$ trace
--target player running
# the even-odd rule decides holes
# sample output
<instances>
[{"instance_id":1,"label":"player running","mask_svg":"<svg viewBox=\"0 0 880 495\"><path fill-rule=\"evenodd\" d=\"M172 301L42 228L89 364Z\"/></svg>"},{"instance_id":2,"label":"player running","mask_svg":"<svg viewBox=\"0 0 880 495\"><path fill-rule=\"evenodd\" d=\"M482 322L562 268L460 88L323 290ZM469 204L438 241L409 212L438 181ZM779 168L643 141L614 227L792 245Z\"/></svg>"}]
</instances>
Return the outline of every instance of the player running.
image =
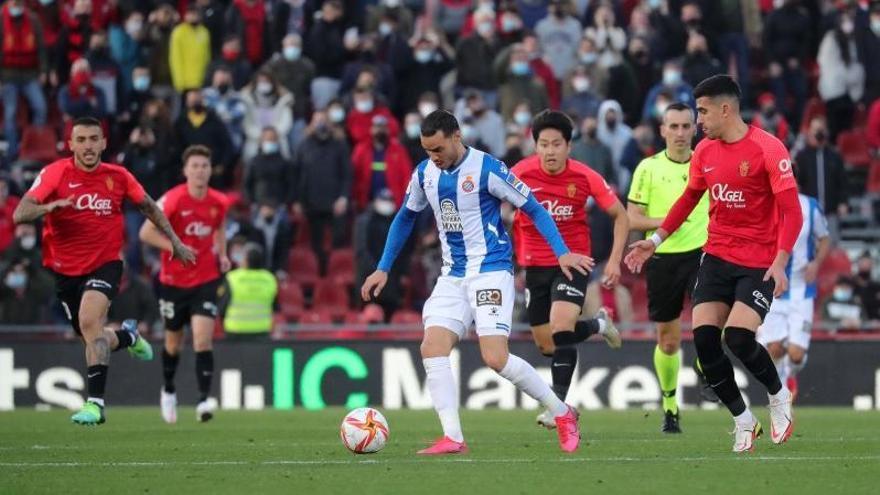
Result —
<instances>
[{"instance_id":1,"label":"player running","mask_svg":"<svg viewBox=\"0 0 880 495\"><path fill-rule=\"evenodd\" d=\"M680 361L681 330L680 321L685 295L694 285L707 234L709 204L707 195L703 195L683 226L662 243L647 262L645 268L647 285L649 317L657 326L657 343L653 356L654 365L662 393L663 423L660 431L666 433L681 433L679 411L676 399ZM682 103L672 103L663 113L660 132L666 143L665 150L642 160L635 170L629 192L627 209L632 229L646 232L647 239L659 228L670 209L686 188L692 153L691 144L696 131L692 108Z\"/></svg>"},{"instance_id":2,"label":"player running","mask_svg":"<svg viewBox=\"0 0 880 495\"><path fill-rule=\"evenodd\" d=\"M790 281L788 291L773 301L764 323L758 330L757 340L766 347L776 366L781 381L787 385L794 399L797 395L797 375L805 366L811 337L815 300L817 292L816 278L818 270L830 249L830 240L828 226L818 201L814 198L803 194L799 194L799 201L804 221L786 269Z\"/></svg>"},{"instance_id":3,"label":"player running","mask_svg":"<svg viewBox=\"0 0 880 495\"><path fill-rule=\"evenodd\" d=\"M187 148L182 155L183 171L186 181L165 193L158 203L183 242L194 250L196 257L194 267L187 266L172 257L173 244L152 221L145 222L140 231L140 240L161 250L160 286L159 308L166 328L162 359L164 385L160 393L160 406L163 419L169 424L177 421L177 398L175 390L174 377L184 342L182 330L188 322L192 331L196 376L200 396L196 411L197 420L203 422L211 419L216 408L215 400L209 400L214 367L212 344L215 319L217 315L217 296L221 273L229 270L231 265L226 253L225 220L227 205L224 194L207 186L212 175L211 152L206 146L194 145Z\"/></svg>"},{"instance_id":4,"label":"player running","mask_svg":"<svg viewBox=\"0 0 880 495\"><path fill-rule=\"evenodd\" d=\"M590 256L590 234L586 206L590 197L614 219L614 238L612 251L605 267L602 284L612 288L620 279L620 266L629 230L626 212L611 188L601 176L584 164L569 158L573 125L569 117L562 112L546 110L534 117L531 128L536 144L536 154L519 162L510 171L530 188L536 199L548 212L555 222L566 244L575 252ZM568 392L579 354L574 344L582 342L594 334L601 333L611 348L621 347L620 335L603 307L592 320L578 321L585 299L589 276L574 272L570 280L564 275L550 246L529 216L521 210L515 214L513 226L517 260L526 270L526 302L533 338L542 354L551 358L551 373L554 393L564 401ZM554 418L549 410L538 415L537 423L550 429L556 428Z\"/></svg>"},{"instance_id":5,"label":"player running","mask_svg":"<svg viewBox=\"0 0 880 495\"><path fill-rule=\"evenodd\" d=\"M85 344L88 397L81 409L70 418L76 424L95 425L105 423L104 398L110 352L126 348L139 360L152 360L153 352L149 343L137 334L137 321L127 319L118 332L104 328L108 307L118 291L123 265L119 255L123 242L123 201L128 198L148 218L159 226L170 238L174 257L185 263L194 261L194 254L174 233L167 219L138 182L126 169L118 165L101 162L101 155L107 145L99 120L91 118L79 118L73 123L69 145L74 157L56 161L43 168L29 191L14 212L14 222L28 223L46 215L43 233L43 264L55 274L57 295L62 304L74 330Z\"/></svg>"},{"instance_id":6,"label":"player running","mask_svg":"<svg viewBox=\"0 0 880 495\"><path fill-rule=\"evenodd\" d=\"M403 205L396 215L377 269L362 285L361 294L365 301L377 296L388 281L388 273L411 231L419 212L431 205L442 245L443 270L423 311L425 332L421 348L428 389L442 425L444 437L418 454L453 454L467 452L458 414L458 388L452 372L449 355L471 324L475 325L484 362L519 389L551 410L555 418L560 446L566 452L577 450L580 440L576 411L558 398L530 364L509 352L508 341L514 303L514 285L510 240L501 219L501 201L507 201L529 214L552 247L561 269L569 281L573 270L584 275L594 266L590 258L569 251L549 214L541 207L528 187L494 157L462 144L460 128L454 116L447 111L437 110L427 116L421 125L421 143L429 157L414 171Z\"/></svg>"},{"instance_id":7,"label":"player running","mask_svg":"<svg viewBox=\"0 0 880 495\"><path fill-rule=\"evenodd\" d=\"M706 379L735 418L734 452L752 451L754 439L762 433L761 425L746 405L734 378L733 368L721 345L722 331L729 349L768 391L771 423L771 440L779 445L788 439L793 429L790 392L781 382L769 354L755 339L755 332L769 310L772 299L784 293L788 284L785 269L803 221L789 154L784 145L770 134L743 121L740 112L740 88L729 75L717 75L702 81L693 92L697 103L698 121L708 138L698 144L692 156L688 186L673 206L660 228L649 239L636 242L624 261L636 274L662 243L684 223L707 189L711 192L708 236L693 293L693 318L695 347Z\"/></svg>"}]
</instances>

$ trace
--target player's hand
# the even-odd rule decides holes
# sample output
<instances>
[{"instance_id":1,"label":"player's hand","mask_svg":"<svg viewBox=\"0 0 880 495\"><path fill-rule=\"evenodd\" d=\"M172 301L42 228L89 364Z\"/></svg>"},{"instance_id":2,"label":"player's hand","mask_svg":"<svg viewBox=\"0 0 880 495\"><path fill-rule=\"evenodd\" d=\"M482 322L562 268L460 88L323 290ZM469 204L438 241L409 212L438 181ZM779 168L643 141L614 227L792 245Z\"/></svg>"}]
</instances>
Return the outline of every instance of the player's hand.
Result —
<instances>
[{"instance_id":1,"label":"player's hand","mask_svg":"<svg viewBox=\"0 0 880 495\"><path fill-rule=\"evenodd\" d=\"M595 265L593 258L580 254L569 252L559 257L558 262L563 273L569 281L573 279L571 269L576 269L580 274L587 275Z\"/></svg>"},{"instance_id":2,"label":"player's hand","mask_svg":"<svg viewBox=\"0 0 880 495\"><path fill-rule=\"evenodd\" d=\"M788 290L788 280L785 271L785 264L781 264L775 261L774 262L764 275L763 281L767 281L772 278L775 284L773 295L775 299L779 297Z\"/></svg>"},{"instance_id":3,"label":"player's hand","mask_svg":"<svg viewBox=\"0 0 880 495\"><path fill-rule=\"evenodd\" d=\"M67 207L73 205L73 201L74 195L72 194L66 198L56 200L46 204L45 207L47 213L50 213L57 209Z\"/></svg>"},{"instance_id":4,"label":"player's hand","mask_svg":"<svg viewBox=\"0 0 880 495\"><path fill-rule=\"evenodd\" d=\"M194 263L196 258L195 251L190 247L177 240L177 241L172 243L172 257L181 261L185 265L190 265Z\"/></svg>"},{"instance_id":5,"label":"player's hand","mask_svg":"<svg viewBox=\"0 0 880 495\"><path fill-rule=\"evenodd\" d=\"M819 266L814 260L806 265L805 272L805 282L808 284L814 283L817 278Z\"/></svg>"},{"instance_id":6,"label":"player's hand","mask_svg":"<svg viewBox=\"0 0 880 495\"><path fill-rule=\"evenodd\" d=\"M388 274L385 271L377 270L370 275L366 279L361 289L361 296L364 301L369 301L380 294L387 282L388 278Z\"/></svg>"},{"instance_id":7,"label":"player's hand","mask_svg":"<svg viewBox=\"0 0 880 495\"><path fill-rule=\"evenodd\" d=\"M222 273L225 273L232 269L232 264L228 256L223 256L219 258L220 269Z\"/></svg>"},{"instance_id":8,"label":"player's hand","mask_svg":"<svg viewBox=\"0 0 880 495\"><path fill-rule=\"evenodd\" d=\"M629 268L632 273L636 274L640 273L645 262L654 254L656 247L654 243L650 240L640 240L630 245L631 251L625 256L624 261L625 265Z\"/></svg>"},{"instance_id":9,"label":"player's hand","mask_svg":"<svg viewBox=\"0 0 880 495\"><path fill-rule=\"evenodd\" d=\"M607 262L603 272L602 285L604 288L609 289L614 288L618 284L621 277L621 271L619 262L615 263Z\"/></svg>"}]
</instances>

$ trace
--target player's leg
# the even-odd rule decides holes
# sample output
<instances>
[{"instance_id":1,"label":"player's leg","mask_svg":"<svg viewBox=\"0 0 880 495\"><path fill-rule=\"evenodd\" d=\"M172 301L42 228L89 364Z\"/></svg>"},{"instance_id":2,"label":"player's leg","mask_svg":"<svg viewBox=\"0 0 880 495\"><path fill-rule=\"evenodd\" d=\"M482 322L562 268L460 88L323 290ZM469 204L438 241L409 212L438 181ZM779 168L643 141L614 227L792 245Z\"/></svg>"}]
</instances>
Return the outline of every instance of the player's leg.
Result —
<instances>
[{"instance_id":1,"label":"player's leg","mask_svg":"<svg viewBox=\"0 0 880 495\"><path fill-rule=\"evenodd\" d=\"M789 316L789 329L787 354L783 360L788 374L787 378L784 382L792 395L792 400L796 399L798 388L798 381L797 376L807 363L808 351L810 345L813 320L814 298L808 298L792 303L792 310Z\"/></svg>"},{"instance_id":2,"label":"player's leg","mask_svg":"<svg viewBox=\"0 0 880 495\"><path fill-rule=\"evenodd\" d=\"M199 400L196 410L198 421L203 422L212 419L216 406L213 400L209 398L214 370L213 341L214 319L205 315L197 314L191 317L191 325L193 336L193 347L195 354L195 371L199 394Z\"/></svg>"},{"instance_id":3,"label":"player's leg","mask_svg":"<svg viewBox=\"0 0 880 495\"><path fill-rule=\"evenodd\" d=\"M561 401L565 401L577 363L578 353L575 346L577 342L575 333L573 329L581 312L582 301L577 304L562 300L556 300L551 304L550 315L550 325L555 349L552 358L551 368L552 384L552 390Z\"/></svg>"},{"instance_id":4,"label":"player's leg","mask_svg":"<svg viewBox=\"0 0 880 495\"><path fill-rule=\"evenodd\" d=\"M681 358L680 344L681 336L680 319L675 319L670 321L657 323L657 343L653 355L654 368L660 385L662 397L662 408L664 412L664 421L661 430L666 433L680 433L679 416L676 394L678 386L678 380Z\"/></svg>"},{"instance_id":5,"label":"player's leg","mask_svg":"<svg viewBox=\"0 0 880 495\"><path fill-rule=\"evenodd\" d=\"M450 353L466 330L472 320L472 312L467 304L463 280L441 275L423 309L423 319L425 331L420 350L426 374L426 384L443 429L444 437L417 453L427 455L463 453L467 451L460 422L458 385L455 380L450 361Z\"/></svg>"},{"instance_id":6,"label":"player's leg","mask_svg":"<svg viewBox=\"0 0 880 495\"><path fill-rule=\"evenodd\" d=\"M164 384L160 391L160 409L163 420L167 423L176 423L178 399L176 393L175 377L180 357L185 341L184 328L189 316L189 308L185 290L165 285L160 285L159 311L164 323L164 343L162 353L162 371Z\"/></svg>"},{"instance_id":7,"label":"player's leg","mask_svg":"<svg viewBox=\"0 0 880 495\"><path fill-rule=\"evenodd\" d=\"M105 405L104 397L109 364L110 354L115 348L119 346L120 340L114 332L105 330L104 324L109 303L107 296L102 293L92 290L86 290L82 295L77 314L77 322L85 348L87 371L87 400L82 409L72 416L72 421L78 424L92 425L104 423L105 419L103 410Z\"/></svg>"}]
</instances>

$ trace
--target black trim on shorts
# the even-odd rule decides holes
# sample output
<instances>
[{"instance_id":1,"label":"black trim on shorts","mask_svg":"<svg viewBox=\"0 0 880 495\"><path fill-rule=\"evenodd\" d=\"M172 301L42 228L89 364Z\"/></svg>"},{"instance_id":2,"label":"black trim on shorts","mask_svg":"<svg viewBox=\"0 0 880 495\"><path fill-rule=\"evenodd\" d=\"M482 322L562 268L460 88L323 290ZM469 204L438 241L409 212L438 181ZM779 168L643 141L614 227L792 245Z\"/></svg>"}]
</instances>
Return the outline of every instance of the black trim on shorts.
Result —
<instances>
[{"instance_id":1,"label":"black trim on shorts","mask_svg":"<svg viewBox=\"0 0 880 495\"><path fill-rule=\"evenodd\" d=\"M196 286L185 288L159 284L159 311L167 331L181 331L190 321L193 316L203 316L214 319L218 314L218 290L222 279L218 278Z\"/></svg>"},{"instance_id":2,"label":"black trim on shorts","mask_svg":"<svg viewBox=\"0 0 880 495\"><path fill-rule=\"evenodd\" d=\"M696 283L693 293L693 305L708 302L722 302L732 307L737 300L753 309L759 316L762 322L769 310L773 300L773 294L775 283L772 278L766 281L762 280L768 268L752 268L729 262L709 254L704 254L698 273Z\"/></svg>"},{"instance_id":3,"label":"black trim on shorts","mask_svg":"<svg viewBox=\"0 0 880 495\"><path fill-rule=\"evenodd\" d=\"M584 275L574 269L570 270L574 279L568 280L559 266L551 267L526 267L526 300L529 322L532 327L548 323L550 319L550 310L553 302L560 301L570 302L582 307L585 300L587 287L589 283L589 274Z\"/></svg>"},{"instance_id":4,"label":"black trim on shorts","mask_svg":"<svg viewBox=\"0 0 880 495\"><path fill-rule=\"evenodd\" d=\"M662 253L653 255L645 265L647 288L649 319L654 322L669 322L679 318L683 309L685 296L693 297L692 290L696 281L697 273L699 269L702 250L698 249L681 253Z\"/></svg>"},{"instance_id":5,"label":"black trim on shorts","mask_svg":"<svg viewBox=\"0 0 880 495\"><path fill-rule=\"evenodd\" d=\"M76 334L81 336L82 333L78 318L82 298L85 292L90 290L99 292L105 295L111 302L118 293L123 271L123 264L121 260L114 260L104 264L87 274L76 276L71 276L52 271L56 284L56 294L61 303Z\"/></svg>"}]
</instances>

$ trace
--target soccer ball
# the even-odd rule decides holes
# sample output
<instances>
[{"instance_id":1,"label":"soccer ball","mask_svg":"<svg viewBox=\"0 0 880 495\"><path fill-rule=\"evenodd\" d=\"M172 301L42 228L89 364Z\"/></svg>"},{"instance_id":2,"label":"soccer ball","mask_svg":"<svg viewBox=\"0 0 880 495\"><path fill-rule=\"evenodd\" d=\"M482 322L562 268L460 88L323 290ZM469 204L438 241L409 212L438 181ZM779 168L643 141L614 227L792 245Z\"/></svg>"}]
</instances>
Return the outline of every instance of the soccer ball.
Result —
<instances>
[{"instance_id":1,"label":"soccer ball","mask_svg":"<svg viewBox=\"0 0 880 495\"><path fill-rule=\"evenodd\" d=\"M352 452L358 454L374 453L383 449L390 435L387 420L378 410L366 407L351 410L345 417L340 428L340 436L343 444Z\"/></svg>"}]
</instances>

